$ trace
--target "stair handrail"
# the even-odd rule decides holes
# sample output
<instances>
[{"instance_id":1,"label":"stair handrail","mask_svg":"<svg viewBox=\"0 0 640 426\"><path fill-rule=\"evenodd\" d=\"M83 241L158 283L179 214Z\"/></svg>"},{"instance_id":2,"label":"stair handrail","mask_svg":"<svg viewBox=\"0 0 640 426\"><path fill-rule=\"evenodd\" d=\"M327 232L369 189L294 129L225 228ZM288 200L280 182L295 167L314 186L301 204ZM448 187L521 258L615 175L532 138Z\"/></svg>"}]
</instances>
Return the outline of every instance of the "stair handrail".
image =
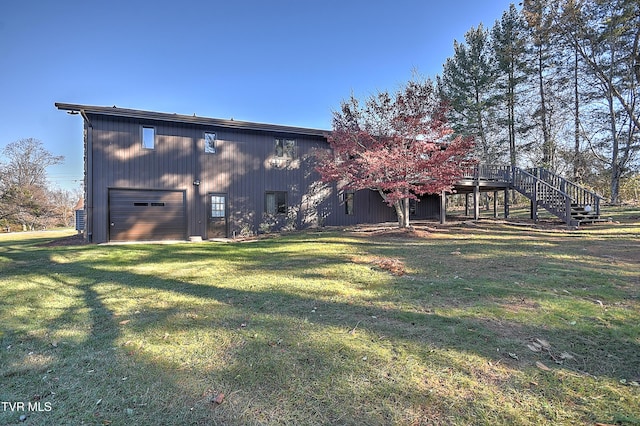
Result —
<instances>
[{"instance_id":1,"label":"stair handrail","mask_svg":"<svg viewBox=\"0 0 640 426\"><path fill-rule=\"evenodd\" d=\"M577 184L543 167L539 167L531 169L535 171L534 175L558 188L571 196L576 204L583 206L589 205L593 208L596 215L600 215L600 201L604 199L604 197ZM557 182L555 185L551 182Z\"/></svg>"},{"instance_id":2,"label":"stair handrail","mask_svg":"<svg viewBox=\"0 0 640 426\"><path fill-rule=\"evenodd\" d=\"M543 207L565 221L567 224L571 224L571 205L575 200L567 193L543 180L531 173L518 167L514 166L512 169L512 177L511 186L515 189L531 199L536 203L540 202ZM525 187L519 182L523 179L518 179L518 175L523 175L527 180L532 181L533 185L536 185L533 193L528 193ZM539 200L537 196L545 191L552 193L562 199L561 202L550 202L549 196ZM541 185L544 190L539 190L538 185Z\"/></svg>"}]
</instances>

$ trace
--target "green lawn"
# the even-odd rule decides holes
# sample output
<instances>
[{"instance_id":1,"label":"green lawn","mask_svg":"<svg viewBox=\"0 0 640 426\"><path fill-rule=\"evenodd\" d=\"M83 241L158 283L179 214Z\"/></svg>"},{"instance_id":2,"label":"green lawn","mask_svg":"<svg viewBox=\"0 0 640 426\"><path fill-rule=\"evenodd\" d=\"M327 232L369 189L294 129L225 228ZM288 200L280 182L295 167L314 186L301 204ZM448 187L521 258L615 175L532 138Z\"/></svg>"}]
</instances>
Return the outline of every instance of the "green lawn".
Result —
<instances>
[{"instance_id":1,"label":"green lawn","mask_svg":"<svg viewBox=\"0 0 640 426\"><path fill-rule=\"evenodd\" d=\"M332 424L406 425L421 424L607 424L640 425L640 208L628 208L605 213L620 223L595 224L571 232L561 225L537 227L488 220L472 223L430 224L429 230L411 234L330 230L295 233L252 242L119 245L48 245L50 241L71 235L70 231L0 235L0 424L15 424L26 414L25 424L159 425Z\"/></svg>"}]
</instances>

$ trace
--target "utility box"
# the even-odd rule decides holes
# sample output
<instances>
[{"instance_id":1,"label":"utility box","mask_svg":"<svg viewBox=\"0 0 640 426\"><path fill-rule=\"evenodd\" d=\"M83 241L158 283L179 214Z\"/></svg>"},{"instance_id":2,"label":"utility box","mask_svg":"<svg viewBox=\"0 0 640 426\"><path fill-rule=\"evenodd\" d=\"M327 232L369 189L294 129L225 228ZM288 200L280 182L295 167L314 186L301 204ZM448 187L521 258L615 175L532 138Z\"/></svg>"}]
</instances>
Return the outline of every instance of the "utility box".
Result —
<instances>
[{"instance_id":1,"label":"utility box","mask_svg":"<svg viewBox=\"0 0 640 426\"><path fill-rule=\"evenodd\" d=\"M75 229L80 233L84 232L85 228L85 213L84 209L79 209L75 211Z\"/></svg>"}]
</instances>

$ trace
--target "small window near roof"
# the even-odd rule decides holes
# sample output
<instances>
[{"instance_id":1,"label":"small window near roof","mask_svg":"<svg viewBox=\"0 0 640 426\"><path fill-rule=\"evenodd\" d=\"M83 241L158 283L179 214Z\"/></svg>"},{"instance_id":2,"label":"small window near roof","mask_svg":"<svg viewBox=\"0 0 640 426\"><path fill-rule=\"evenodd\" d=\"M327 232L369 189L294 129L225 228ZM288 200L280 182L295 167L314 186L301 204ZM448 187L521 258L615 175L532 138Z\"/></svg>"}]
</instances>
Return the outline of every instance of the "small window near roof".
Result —
<instances>
[{"instance_id":1,"label":"small window near roof","mask_svg":"<svg viewBox=\"0 0 640 426\"><path fill-rule=\"evenodd\" d=\"M275 139L275 157L283 157L294 158L295 146L295 140L287 139Z\"/></svg>"},{"instance_id":2,"label":"small window near roof","mask_svg":"<svg viewBox=\"0 0 640 426\"><path fill-rule=\"evenodd\" d=\"M142 144L143 148L150 149L154 149L155 147L155 128L153 127L144 127L143 125L142 130Z\"/></svg>"},{"instance_id":3,"label":"small window near roof","mask_svg":"<svg viewBox=\"0 0 640 426\"><path fill-rule=\"evenodd\" d=\"M217 138L216 133L210 132L205 132L204 135L205 145L204 149L206 154L207 153L216 153L216 140Z\"/></svg>"}]
</instances>

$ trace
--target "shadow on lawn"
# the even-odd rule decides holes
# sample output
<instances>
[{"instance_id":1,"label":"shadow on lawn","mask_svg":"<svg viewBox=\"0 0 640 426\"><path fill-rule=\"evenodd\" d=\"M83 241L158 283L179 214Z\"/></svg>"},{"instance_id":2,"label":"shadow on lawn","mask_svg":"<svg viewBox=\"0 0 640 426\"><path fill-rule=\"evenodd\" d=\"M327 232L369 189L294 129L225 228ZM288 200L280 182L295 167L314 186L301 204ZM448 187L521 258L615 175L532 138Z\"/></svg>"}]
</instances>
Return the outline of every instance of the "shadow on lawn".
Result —
<instances>
[{"instance_id":1,"label":"shadow on lawn","mask_svg":"<svg viewBox=\"0 0 640 426\"><path fill-rule=\"evenodd\" d=\"M48 385L56 391L56 400L65 400L65 410L73 421L108 419L125 408L116 401L136 399L147 405L134 407L133 421L138 413L175 424L208 422L234 424L281 422L374 424L417 421L446 423L449 410L455 404L457 412L474 413L483 403L483 393L465 389L466 399L423 393L430 370L449 370L484 381L470 365L443 352L452 349L475 354L513 369L529 368L539 356L531 354L516 361L506 354L523 350L525 338L565 335L563 341L603 349L624 365L618 371L633 371L639 364L640 347L615 328L596 332L538 327L509 321L488 321L437 314L449 301L493 305L496 296L508 300L526 295L531 298L557 297L551 294L540 295L541 289L501 288L499 294L481 298L464 292L464 283L443 285L427 290L424 282L413 282L404 278L389 278L389 291L382 291L382 298L403 291L403 298L427 301L437 292L444 305L411 312L363 298L352 303L325 299L285 291L240 289L198 283L197 279L167 279L152 274L134 273L125 269L146 262L174 261L187 268L199 262L232 258L245 271L264 270L275 250L279 256L290 256L290 261L271 260L292 276L322 279L322 274L309 273L308 263L321 256L325 268L345 263L344 256L288 251L280 245L293 242L276 240L244 245L202 245L154 248L142 246L118 247L121 258L107 261L122 270L105 270L99 257L62 264L54 279L75 292L83 302L51 322L46 335L59 331L60 326L71 323L88 308L89 337L68 350L87 350L86 361L72 381ZM230 347L224 368L202 361L197 365L185 365L176 359L157 358L140 348L121 346L123 327L155 339L154 328L177 321L192 331L230 330L239 343ZM175 317L187 307L145 308L140 315L120 320L104 303L104 283L124 289L159 290L220 304L226 315L188 319ZM425 377L411 387L392 375L378 376L376 363L394 364L380 369L401 372L404 364L414 357L423 365ZM371 255L392 255L410 259L410 252L395 243L360 241L357 246ZM175 394L174 401L146 399L133 380L121 380L137 374L156 376L154 383L164 397ZM109 396L97 408L94 401L73 401L73 394L86 380L98 384ZM436 255L444 260L456 248L473 254L473 243L450 241L438 243ZM214 409L207 394L209 386L234 393L224 405ZM368 339L388 341L389 358L367 353ZM357 401L372 396L379 399L377 412L360 411ZM319 331L316 324L332 330L336 338L321 344L312 337ZM63 348L49 349L54 359L45 368L64 368ZM365 356L371 365L366 368L367 381L352 376L354 368L361 368ZM508 400L514 383L501 390L500 383L487 383ZM504 423L518 423L518 419L507 410L496 415ZM553 395L554 388L532 396L543 400ZM276 398L289 394L292 400L274 400L273 388L282 390ZM294 410L306 412L307 418L289 418ZM504 262L520 262L521 256L505 256ZM95 250L108 256L111 248ZM220 382L203 384L210 376ZM45 412L38 418L50 421ZM607 372L614 379L626 378ZM59 252L73 255L75 249ZM55 256L47 260L55 266ZM252 363L260 364L260 368L251 368ZM504 249L509 244L495 243ZM102 366L116 371L101 371ZM582 369L576 364L571 371Z\"/></svg>"}]
</instances>

